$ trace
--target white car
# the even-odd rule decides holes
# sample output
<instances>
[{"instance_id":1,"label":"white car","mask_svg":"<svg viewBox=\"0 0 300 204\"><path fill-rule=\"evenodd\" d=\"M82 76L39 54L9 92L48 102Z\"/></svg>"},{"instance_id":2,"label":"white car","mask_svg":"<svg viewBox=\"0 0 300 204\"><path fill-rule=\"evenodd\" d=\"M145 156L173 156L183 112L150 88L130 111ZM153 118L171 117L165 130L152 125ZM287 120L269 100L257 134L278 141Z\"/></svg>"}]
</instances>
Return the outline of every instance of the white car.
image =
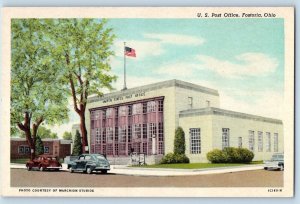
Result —
<instances>
[{"instance_id":1,"label":"white car","mask_svg":"<svg viewBox=\"0 0 300 204\"><path fill-rule=\"evenodd\" d=\"M282 170L280 171L284 170L284 154L282 153L275 153L274 155L273 153L271 160L267 161L264 161L264 169L266 170L273 169Z\"/></svg>"}]
</instances>

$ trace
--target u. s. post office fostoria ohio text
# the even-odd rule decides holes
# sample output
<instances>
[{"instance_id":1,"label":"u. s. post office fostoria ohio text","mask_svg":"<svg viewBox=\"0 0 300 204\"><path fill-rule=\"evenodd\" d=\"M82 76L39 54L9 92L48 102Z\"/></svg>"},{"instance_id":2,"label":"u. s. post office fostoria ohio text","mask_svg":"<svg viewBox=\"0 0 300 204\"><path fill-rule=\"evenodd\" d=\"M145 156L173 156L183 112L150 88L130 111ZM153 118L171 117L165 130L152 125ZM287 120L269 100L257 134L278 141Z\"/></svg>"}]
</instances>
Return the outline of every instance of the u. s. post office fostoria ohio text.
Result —
<instances>
[{"instance_id":1,"label":"u. s. post office fostoria ohio text","mask_svg":"<svg viewBox=\"0 0 300 204\"><path fill-rule=\"evenodd\" d=\"M218 91L198 85L178 80L169 80L106 94L101 97L95 96L89 98L87 107L85 117L89 139L89 148L91 153L99 153L104 154L115 164L128 163L132 152L144 154L146 163L149 164L158 163L162 156L173 151L174 145L175 130L179 126L183 128L185 134L186 154L192 163L197 162L207 162L206 153L214 149L222 149L225 147L240 147L247 148L253 152L255 156L253 160L266 160L271 158L272 154L279 152L283 152L283 124L281 120L223 109L220 108L220 99Z\"/></svg>"}]
</instances>

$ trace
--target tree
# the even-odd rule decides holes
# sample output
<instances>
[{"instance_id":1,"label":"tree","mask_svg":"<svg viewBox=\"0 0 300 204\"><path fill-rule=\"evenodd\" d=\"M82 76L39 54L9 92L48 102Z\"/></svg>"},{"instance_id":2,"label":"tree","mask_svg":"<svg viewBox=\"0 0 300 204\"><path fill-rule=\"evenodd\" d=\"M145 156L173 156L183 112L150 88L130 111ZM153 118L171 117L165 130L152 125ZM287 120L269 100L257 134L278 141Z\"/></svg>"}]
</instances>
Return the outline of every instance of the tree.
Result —
<instances>
[{"instance_id":1,"label":"tree","mask_svg":"<svg viewBox=\"0 0 300 204\"><path fill-rule=\"evenodd\" d=\"M35 151L36 149L35 153L36 155L40 155L44 153L44 146L42 141L40 137L38 136L36 136L35 147Z\"/></svg>"},{"instance_id":2,"label":"tree","mask_svg":"<svg viewBox=\"0 0 300 204\"><path fill-rule=\"evenodd\" d=\"M76 156L80 156L78 155L82 154L82 147L81 136L78 130L76 130L75 138L74 140L74 144L73 148L72 155Z\"/></svg>"},{"instance_id":3,"label":"tree","mask_svg":"<svg viewBox=\"0 0 300 204\"><path fill-rule=\"evenodd\" d=\"M63 133L63 139L68 140L72 140L72 136L71 132L67 132L67 131Z\"/></svg>"},{"instance_id":4,"label":"tree","mask_svg":"<svg viewBox=\"0 0 300 204\"><path fill-rule=\"evenodd\" d=\"M37 132L37 135L42 139L49 138L53 139L57 139L58 137L57 133L55 133L51 132L51 130L46 128L42 126L40 126ZM25 133L23 132L21 132L20 136L21 138L25 138ZM32 129L31 130L32 132Z\"/></svg>"},{"instance_id":5,"label":"tree","mask_svg":"<svg viewBox=\"0 0 300 204\"><path fill-rule=\"evenodd\" d=\"M50 54L52 48L52 44L48 37L49 20L37 19L13 19L11 29L12 29L11 54L11 126L12 135L18 128L25 133L26 140L31 149L31 160L35 155L35 142L38 129L42 123L51 124L57 124L68 118L67 100L65 92L65 86L60 83L62 77L61 73L55 63Z\"/></svg>"},{"instance_id":6,"label":"tree","mask_svg":"<svg viewBox=\"0 0 300 204\"><path fill-rule=\"evenodd\" d=\"M74 110L80 116L80 127L82 138L82 148L84 152L89 152L84 148L88 146L87 131L85 121L85 114L88 96L96 94L100 96L103 95L103 90L112 90L111 83L116 80L116 76L111 75L110 58L113 54L111 48L115 37L112 33L112 29L106 27L106 20L92 19L60 19L58 20L54 20L53 26L51 31L53 44L53 50L55 54L55 62L58 67L65 67L60 71L64 71L64 82L69 85L69 92L72 98Z\"/></svg>"},{"instance_id":7,"label":"tree","mask_svg":"<svg viewBox=\"0 0 300 204\"><path fill-rule=\"evenodd\" d=\"M175 132L174 147L174 153L177 154L185 154L185 135L183 129L180 127L178 127Z\"/></svg>"}]
</instances>

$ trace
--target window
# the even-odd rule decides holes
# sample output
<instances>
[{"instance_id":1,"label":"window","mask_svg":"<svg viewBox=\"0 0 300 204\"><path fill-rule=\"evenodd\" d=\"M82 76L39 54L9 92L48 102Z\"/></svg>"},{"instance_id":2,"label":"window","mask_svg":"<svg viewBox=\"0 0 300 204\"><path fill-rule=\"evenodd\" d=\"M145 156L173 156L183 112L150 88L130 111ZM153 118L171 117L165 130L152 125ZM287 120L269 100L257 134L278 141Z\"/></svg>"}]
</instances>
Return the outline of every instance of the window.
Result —
<instances>
[{"instance_id":1,"label":"window","mask_svg":"<svg viewBox=\"0 0 300 204\"><path fill-rule=\"evenodd\" d=\"M274 152L278 152L278 133L274 133Z\"/></svg>"},{"instance_id":2,"label":"window","mask_svg":"<svg viewBox=\"0 0 300 204\"><path fill-rule=\"evenodd\" d=\"M49 154L49 147L48 146L44 146L44 152L45 154Z\"/></svg>"},{"instance_id":3,"label":"window","mask_svg":"<svg viewBox=\"0 0 300 204\"><path fill-rule=\"evenodd\" d=\"M159 101L158 102L158 110L159 112L163 112L163 101L161 100Z\"/></svg>"},{"instance_id":4,"label":"window","mask_svg":"<svg viewBox=\"0 0 300 204\"><path fill-rule=\"evenodd\" d=\"M263 133L260 131L258 131L258 151L261 152L263 151Z\"/></svg>"},{"instance_id":5,"label":"window","mask_svg":"<svg viewBox=\"0 0 300 204\"><path fill-rule=\"evenodd\" d=\"M193 98L192 97L188 97L188 104L191 108L193 105Z\"/></svg>"},{"instance_id":6,"label":"window","mask_svg":"<svg viewBox=\"0 0 300 204\"><path fill-rule=\"evenodd\" d=\"M133 111L133 115L141 114L142 112L142 108L143 108L141 103L137 104L134 104L132 107L133 110L131 111Z\"/></svg>"},{"instance_id":7,"label":"window","mask_svg":"<svg viewBox=\"0 0 300 204\"><path fill-rule=\"evenodd\" d=\"M201 152L201 143L200 128L190 128L190 132L189 130L190 136L190 153L193 154L200 154Z\"/></svg>"},{"instance_id":8,"label":"window","mask_svg":"<svg viewBox=\"0 0 300 204\"><path fill-rule=\"evenodd\" d=\"M126 142L126 127L120 127L119 130L119 138L120 142Z\"/></svg>"},{"instance_id":9,"label":"window","mask_svg":"<svg viewBox=\"0 0 300 204\"><path fill-rule=\"evenodd\" d=\"M222 149L227 148L225 147L229 147L229 128L222 128Z\"/></svg>"},{"instance_id":10,"label":"window","mask_svg":"<svg viewBox=\"0 0 300 204\"><path fill-rule=\"evenodd\" d=\"M151 138L155 136L157 136L156 131L156 124L154 123L149 123L149 138Z\"/></svg>"},{"instance_id":11,"label":"window","mask_svg":"<svg viewBox=\"0 0 300 204\"><path fill-rule=\"evenodd\" d=\"M25 154L29 154L30 152L30 147L29 146L25 146Z\"/></svg>"},{"instance_id":12,"label":"window","mask_svg":"<svg viewBox=\"0 0 300 204\"><path fill-rule=\"evenodd\" d=\"M126 116L126 111L127 113L126 109L127 111L127 106L122 106L120 107L119 108L119 116Z\"/></svg>"},{"instance_id":13,"label":"window","mask_svg":"<svg viewBox=\"0 0 300 204\"><path fill-rule=\"evenodd\" d=\"M147 124L143 124L143 138L147 138Z\"/></svg>"},{"instance_id":14,"label":"window","mask_svg":"<svg viewBox=\"0 0 300 204\"><path fill-rule=\"evenodd\" d=\"M147 112L155 112L156 110L156 102L154 101L150 101L148 102L147 103Z\"/></svg>"},{"instance_id":15,"label":"window","mask_svg":"<svg viewBox=\"0 0 300 204\"><path fill-rule=\"evenodd\" d=\"M242 137L238 137L238 148L242 148Z\"/></svg>"},{"instance_id":16,"label":"window","mask_svg":"<svg viewBox=\"0 0 300 204\"><path fill-rule=\"evenodd\" d=\"M140 139L141 137L141 124L134 124L133 129L133 139Z\"/></svg>"},{"instance_id":17,"label":"window","mask_svg":"<svg viewBox=\"0 0 300 204\"><path fill-rule=\"evenodd\" d=\"M18 153L20 154L24 154L25 152L25 146L19 146L18 149Z\"/></svg>"},{"instance_id":18,"label":"window","mask_svg":"<svg viewBox=\"0 0 300 204\"><path fill-rule=\"evenodd\" d=\"M100 136L100 130L98 129L96 129L96 144L100 144L101 139Z\"/></svg>"},{"instance_id":19,"label":"window","mask_svg":"<svg viewBox=\"0 0 300 204\"><path fill-rule=\"evenodd\" d=\"M113 132L113 128L112 127L108 127L106 130L107 142L112 142L113 140L113 135L114 137Z\"/></svg>"},{"instance_id":20,"label":"window","mask_svg":"<svg viewBox=\"0 0 300 204\"><path fill-rule=\"evenodd\" d=\"M106 111L106 118L112 118L113 112L113 108L108 108Z\"/></svg>"},{"instance_id":21,"label":"window","mask_svg":"<svg viewBox=\"0 0 300 204\"><path fill-rule=\"evenodd\" d=\"M266 140L267 138L266 145L266 151L269 152L271 151L271 137L270 132L266 132Z\"/></svg>"},{"instance_id":22,"label":"window","mask_svg":"<svg viewBox=\"0 0 300 204\"><path fill-rule=\"evenodd\" d=\"M128 107L128 115L131 116L132 114L132 106L130 104Z\"/></svg>"},{"instance_id":23,"label":"window","mask_svg":"<svg viewBox=\"0 0 300 204\"><path fill-rule=\"evenodd\" d=\"M255 143L254 136L254 131L249 130L249 150L254 151L254 144Z\"/></svg>"},{"instance_id":24,"label":"window","mask_svg":"<svg viewBox=\"0 0 300 204\"><path fill-rule=\"evenodd\" d=\"M209 107L210 107L210 101L208 100L206 100L206 106Z\"/></svg>"}]
</instances>

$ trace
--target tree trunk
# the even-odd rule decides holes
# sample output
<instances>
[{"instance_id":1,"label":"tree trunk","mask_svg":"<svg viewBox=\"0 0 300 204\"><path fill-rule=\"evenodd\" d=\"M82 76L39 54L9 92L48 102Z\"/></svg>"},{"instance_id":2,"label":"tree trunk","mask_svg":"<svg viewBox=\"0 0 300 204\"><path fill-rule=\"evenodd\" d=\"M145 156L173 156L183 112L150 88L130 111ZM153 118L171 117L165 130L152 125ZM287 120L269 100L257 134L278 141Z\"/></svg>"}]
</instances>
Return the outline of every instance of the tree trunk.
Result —
<instances>
[{"instance_id":1,"label":"tree trunk","mask_svg":"<svg viewBox=\"0 0 300 204\"><path fill-rule=\"evenodd\" d=\"M30 129L25 131L26 139L27 142L29 147L30 147L30 158L32 161L35 157L35 143L31 136L31 134Z\"/></svg>"},{"instance_id":2,"label":"tree trunk","mask_svg":"<svg viewBox=\"0 0 300 204\"><path fill-rule=\"evenodd\" d=\"M86 145L88 147L87 131L85 121L85 115L84 110L81 110L80 115L79 113L80 119L80 125L82 140L82 149L83 153L89 153L89 149L87 150L85 149Z\"/></svg>"}]
</instances>

